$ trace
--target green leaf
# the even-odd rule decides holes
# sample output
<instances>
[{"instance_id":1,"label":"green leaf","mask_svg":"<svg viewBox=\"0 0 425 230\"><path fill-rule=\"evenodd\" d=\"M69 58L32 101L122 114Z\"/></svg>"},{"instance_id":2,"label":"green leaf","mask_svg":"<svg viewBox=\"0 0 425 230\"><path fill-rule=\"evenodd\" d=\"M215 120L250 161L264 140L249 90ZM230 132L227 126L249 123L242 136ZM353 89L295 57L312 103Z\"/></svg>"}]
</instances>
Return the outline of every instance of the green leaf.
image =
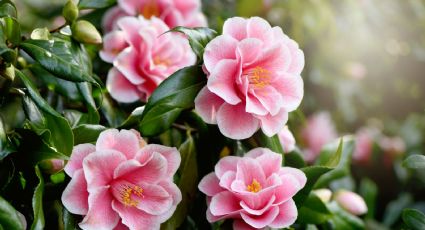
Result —
<instances>
[{"instance_id":1,"label":"green leaf","mask_svg":"<svg viewBox=\"0 0 425 230\"><path fill-rule=\"evenodd\" d=\"M33 58L38 62L47 70L56 76L65 80L76 82L85 82L96 83L92 76L88 73L75 62L70 62L69 58L73 59L73 55L71 52L71 45L64 41L52 40L26 40L25 42L21 43L20 47Z\"/></svg>"},{"instance_id":2,"label":"green leaf","mask_svg":"<svg viewBox=\"0 0 425 230\"><path fill-rule=\"evenodd\" d=\"M64 207L63 208L63 213L62 218L63 222L64 230L73 230L78 229L76 221L73 215Z\"/></svg>"},{"instance_id":3,"label":"green leaf","mask_svg":"<svg viewBox=\"0 0 425 230\"><path fill-rule=\"evenodd\" d=\"M402 213L402 217L403 221L410 229L415 230L421 230L425 229L425 217L424 213L420 212L419 210L413 209L404 209Z\"/></svg>"},{"instance_id":4,"label":"green leaf","mask_svg":"<svg viewBox=\"0 0 425 230\"><path fill-rule=\"evenodd\" d=\"M297 148L291 152L285 154L285 166L287 166L297 168L302 168L306 166L306 164L303 158L302 154L298 148Z\"/></svg>"},{"instance_id":5,"label":"green leaf","mask_svg":"<svg viewBox=\"0 0 425 230\"><path fill-rule=\"evenodd\" d=\"M182 195L182 199L172 217L168 221L161 225L161 229L175 229L179 227L183 222L185 220L191 204L195 198L195 196L197 189L198 173L196 157L196 150L195 143L192 137L188 134L187 140L181 145L179 149L182 159L181 164L179 170L180 179L178 183L178 187L180 188Z\"/></svg>"},{"instance_id":6,"label":"green leaf","mask_svg":"<svg viewBox=\"0 0 425 230\"><path fill-rule=\"evenodd\" d=\"M304 224L320 224L325 222L329 219L331 218L331 213L328 209L326 205L318 196L311 192L307 199L304 203L299 209L299 213L297 219L299 223Z\"/></svg>"},{"instance_id":7,"label":"green leaf","mask_svg":"<svg viewBox=\"0 0 425 230\"><path fill-rule=\"evenodd\" d=\"M134 126L139 123L140 120L142 116L144 110L144 106L140 106L142 107L138 107L132 111L132 112L125 121L121 124L119 128L124 128L124 129L133 127Z\"/></svg>"},{"instance_id":8,"label":"green leaf","mask_svg":"<svg viewBox=\"0 0 425 230\"><path fill-rule=\"evenodd\" d=\"M74 134L74 141L75 145L85 143L92 143L96 141L100 133L107 129L103 126L100 125L84 124L78 126L72 130Z\"/></svg>"},{"instance_id":9,"label":"green leaf","mask_svg":"<svg viewBox=\"0 0 425 230\"><path fill-rule=\"evenodd\" d=\"M4 33L5 36L8 41L15 45L17 45L20 43L21 39L21 32L20 25L16 19L12 17L4 17L6 18L2 18L2 21Z\"/></svg>"},{"instance_id":10,"label":"green leaf","mask_svg":"<svg viewBox=\"0 0 425 230\"><path fill-rule=\"evenodd\" d=\"M278 153L282 154L282 157L284 157L284 151L277 134L271 137L270 137L266 135L261 131L258 131L255 135L254 137L260 146L263 147L268 148L273 151ZM284 162L284 158L281 159L283 160L282 165Z\"/></svg>"},{"instance_id":11,"label":"green leaf","mask_svg":"<svg viewBox=\"0 0 425 230\"><path fill-rule=\"evenodd\" d=\"M25 229L25 227L20 217L21 213L20 215L10 203L0 196L0 227L3 227L3 229L12 230L21 230Z\"/></svg>"},{"instance_id":12,"label":"green leaf","mask_svg":"<svg viewBox=\"0 0 425 230\"><path fill-rule=\"evenodd\" d=\"M112 99L108 93L101 94L101 98L97 98L98 100L98 104L100 104L101 110L104 116L108 122L109 127L119 127L124 121L126 117L126 114L121 110L120 109L117 103Z\"/></svg>"},{"instance_id":13,"label":"green leaf","mask_svg":"<svg viewBox=\"0 0 425 230\"><path fill-rule=\"evenodd\" d=\"M336 142L332 143L329 145L325 146L324 151L323 149L319 158L319 164L332 166L336 168L335 169L323 175L317 183L315 187L317 188L322 187L326 187L330 182L334 180L339 179L350 174L350 168L352 155L354 148L354 141L352 137L344 137L344 140L337 145L336 146ZM340 161L337 163L338 159Z\"/></svg>"},{"instance_id":14,"label":"green leaf","mask_svg":"<svg viewBox=\"0 0 425 230\"><path fill-rule=\"evenodd\" d=\"M0 18L5 17L12 17L16 18L17 16L17 11L15 6L14 3L9 0L2 0L0 3Z\"/></svg>"},{"instance_id":15,"label":"green leaf","mask_svg":"<svg viewBox=\"0 0 425 230\"><path fill-rule=\"evenodd\" d=\"M359 193L364 199L368 208L368 211L365 217L373 219L375 214L376 199L377 199L378 192L378 188L376 184L371 180L367 178L363 178L365 179L362 179L360 184Z\"/></svg>"},{"instance_id":16,"label":"green leaf","mask_svg":"<svg viewBox=\"0 0 425 230\"><path fill-rule=\"evenodd\" d=\"M330 220L331 225L335 227L333 229L344 229L350 230L365 229L365 226L363 221L359 218L358 217L351 214L342 209L336 202L331 202L327 206L332 213L334 214Z\"/></svg>"},{"instance_id":17,"label":"green leaf","mask_svg":"<svg viewBox=\"0 0 425 230\"><path fill-rule=\"evenodd\" d=\"M303 204L303 203L306 199L310 193L319 178L324 174L332 170L332 168L323 166L308 166L300 169L306 174L307 180L306 184L303 189L298 192L294 197L294 200L298 207Z\"/></svg>"},{"instance_id":18,"label":"green leaf","mask_svg":"<svg viewBox=\"0 0 425 230\"><path fill-rule=\"evenodd\" d=\"M408 193L403 193L398 195L400 196L395 200L391 201L387 206L384 213L383 220L383 224L389 227L390 226L397 222L403 210L404 209L408 207L413 201L413 200L412 196Z\"/></svg>"},{"instance_id":19,"label":"green leaf","mask_svg":"<svg viewBox=\"0 0 425 230\"><path fill-rule=\"evenodd\" d=\"M52 144L59 152L68 156L70 155L73 147L73 136L71 128L67 120L63 117L50 106L41 96L38 92L36 88L30 80L22 73L18 70L16 70L16 74L23 82L27 89L29 95L40 110L42 110L44 115L46 128L51 132L50 141Z\"/></svg>"},{"instance_id":20,"label":"green leaf","mask_svg":"<svg viewBox=\"0 0 425 230\"><path fill-rule=\"evenodd\" d=\"M116 0L80 0L78 5L80 9L94 9L103 8L111 6L116 3Z\"/></svg>"},{"instance_id":21,"label":"green leaf","mask_svg":"<svg viewBox=\"0 0 425 230\"><path fill-rule=\"evenodd\" d=\"M143 136L152 136L163 132L168 129L177 118L183 110L193 108L194 104L194 100L198 93L206 83L206 78L200 66L190 66L177 71L159 85L157 89L152 94L147 103L143 112L139 128Z\"/></svg>"},{"instance_id":22,"label":"green leaf","mask_svg":"<svg viewBox=\"0 0 425 230\"><path fill-rule=\"evenodd\" d=\"M36 165L35 170L36 174L39 180L38 184L35 188L32 200L33 212L34 216L34 220L31 226L31 230L43 230L45 225L44 213L43 208L43 202L44 184L44 180L40 170L39 169Z\"/></svg>"},{"instance_id":23,"label":"green leaf","mask_svg":"<svg viewBox=\"0 0 425 230\"><path fill-rule=\"evenodd\" d=\"M424 169L425 167L425 156L423 155L415 154L406 158L403 162L403 166L410 169Z\"/></svg>"},{"instance_id":24,"label":"green leaf","mask_svg":"<svg viewBox=\"0 0 425 230\"><path fill-rule=\"evenodd\" d=\"M88 111L88 120L85 122L92 124L98 124L100 120L100 117L94 100L92 94L92 89L90 84L86 83L76 83L77 85L78 90L82 96Z\"/></svg>"},{"instance_id":25,"label":"green leaf","mask_svg":"<svg viewBox=\"0 0 425 230\"><path fill-rule=\"evenodd\" d=\"M3 26L0 26L0 56L7 62L11 63L15 61L17 55L15 51L15 50L9 48L6 44L5 36L5 32L3 30Z\"/></svg>"},{"instance_id":26,"label":"green leaf","mask_svg":"<svg viewBox=\"0 0 425 230\"><path fill-rule=\"evenodd\" d=\"M198 62L201 63L203 58L204 49L207 44L216 36L217 36L217 32L211 29L204 27L192 28L188 28L179 26L174 28L169 32L179 32L184 34L188 37L189 43L192 49L197 56L198 58Z\"/></svg>"},{"instance_id":27,"label":"green leaf","mask_svg":"<svg viewBox=\"0 0 425 230\"><path fill-rule=\"evenodd\" d=\"M0 161L4 159L6 157L11 153L15 151L14 147L12 145L9 141L7 137L6 132L5 125L4 125L2 117L0 115Z\"/></svg>"}]
</instances>

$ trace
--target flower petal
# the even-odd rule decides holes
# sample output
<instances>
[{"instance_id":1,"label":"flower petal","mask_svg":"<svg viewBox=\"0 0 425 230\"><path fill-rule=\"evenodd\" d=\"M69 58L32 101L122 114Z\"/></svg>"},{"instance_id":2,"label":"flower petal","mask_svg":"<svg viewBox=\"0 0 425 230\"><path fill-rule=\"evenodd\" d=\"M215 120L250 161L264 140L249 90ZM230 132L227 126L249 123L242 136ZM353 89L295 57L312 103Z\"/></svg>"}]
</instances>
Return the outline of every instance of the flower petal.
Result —
<instances>
[{"instance_id":1,"label":"flower petal","mask_svg":"<svg viewBox=\"0 0 425 230\"><path fill-rule=\"evenodd\" d=\"M228 215L237 212L239 212L241 209L238 198L230 192L226 191L222 191L224 192L219 193L212 197L211 202L209 206L211 213L215 216Z\"/></svg>"},{"instance_id":2,"label":"flower petal","mask_svg":"<svg viewBox=\"0 0 425 230\"><path fill-rule=\"evenodd\" d=\"M252 215L241 212L241 216L244 221L248 224L255 228L263 228L265 227L274 221L276 217L279 213L279 209L277 206L273 206L268 210L266 212L259 216Z\"/></svg>"},{"instance_id":3,"label":"flower petal","mask_svg":"<svg viewBox=\"0 0 425 230\"><path fill-rule=\"evenodd\" d=\"M258 120L259 118L261 122L261 128L265 135L270 136L270 137L276 134L281 130L283 129L288 119L288 112L287 112L283 109L281 109L279 113L274 116L269 115L265 116L258 116Z\"/></svg>"},{"instance_id":4,"label":"flower petal","mask_svg":"<svg viewBox=\"0 0 425 230\"><path fill-rule=\"evenodd\" d=\"M82 215L86 215L88 210L88 197L89 195L87 189L87 184L84 175L83 169L78 169L74 174L74 176L69 183L63 192L61 199L66 209L70 212L74 214Z\"/></svg>"},{"instance_id":5,"label":"flower petal","mask_svg":"<svg viewBox=\"0 0 425 230\"><path fill-rule=\"evenodd\" d=\"M127 207L119 202L119 201L114 200L112 203L112 208L118 213L122 220L122 223L131 229L155 230L156 230L160 228L160 222L159 222L157 217L153 215L150 215L136 208L132 207Z\"/></svg>"},{"instance_id":6,"label":"flower petal","mask_svg":"<svg viewBox=\"0 0 425 230\"><path fill-rule=\"evenodd\" d=\"M236 40L230 36L224 35L220 35L215 38L208 43L205 48L203 57L205 66L208 71L212 72L219 61L226 59L236 60L236 54L237 40Z\"/></svg>"},{"instance_id":7,"label":"flower petal","mask_svg":"<svg viewBox=\"0 0 425 230\"><path fill-rule=\"evenodd\" d=\"M125 78L125 76L119 72L116 68L111 68L108 74L106 84L107 89L110 94L115 100L120 101L118 102L129 103L134 102L140 99L140 93L135 85L133 84Z\"/></svg>"},{"instance_id":8,"label":"flower petal","mask_svg":"<svg viewBox=\"0 0 425 230\"><path fill-rule=\"evenodd\" d=\"M218 62L214 69L210 73L210 75L207 84L208 89L213 93L220 97L225 101L230 104L235 105L242 101L239 97L235 86L236 78L239 74L239 66L238 61L234 60L223 60Z\"/></svg>"},{"instance_id":9,"label":"flower petal","mask_svg":"<svg viewBox=\"0 0 425 230\"><path fill-rule=\"evenodd\" d=\"M279 208L279 213L276 217L273 222L268 225L268 227L281 229L282 228L286 228L293 224L296 220L298 215L297 208L294 201L291 199L286 202L280 205Z\"/></svg>"},{"instance_id":10,"label":"flower petal","mask_svg":"<svg viewBox=\"0 0 425 230\"><path fill-rule=\"evenodd\" d=\"M299 106L301 102L303 97L304 91L303 79L298 75L287 74L283 74L274 82L274 86L279 93L283 96L282 102L283 108L289 112L290 112L294 110Z\"/></svg>"},{"instance_id":11,"label":"flower petal","mask_svg":"<svg viewBox=\"0 0 425 230\"><path fill-rule=\"evenodd\" d=\"M83 161L85 157L91 153L95 152L96 150L95 146L92 144L81 144L74 146L74 147L72 151L70 159L64 168L64 171L71 177L73 177L73 174L78 170L82 168Z\"/></svg>"},{"instance_id":12,"label":"flower petal","mask_svg":"<svg viewBox=\"0 0 425 230\"><path fill-rule=\"evenodd\" d=\"M123 179L132 183L137 184L141 182L156 183L164 179L170 179L172 178L167 176L167 163L166 159L162 155L158 153L154 153L148 161L143 164L134 159L124 162L118 166L114 172L114 179Z\"/></svg>"},{"instance_id":13,"label":"flower petal","mask_svg":"<svg viewBox=\"0 0 425 230\"><path fill-rule=\"evenodd\" d=\"M209 124L216 124L216 114L220 107L224 102L224 100L219 97L215 94L208 90L208 87L204 87L198 94L195 99L195 110L198 114L203 120L205 122Z\"/></svg>"},{"instance_id":14,"label":"flower petal","mask_svg":"<svg viewBox=\"0 0 425 230\"><path fill-rule=\"evenodd\" d=\"M245 139L250 137L258 130L259 126L259 120L251 115L245 111L244 105L240 104L234 106L224 103L220 108L217 114L217 123L221 133L225 136L234 139Z\"/></svg>"},{"instance_id":15,"label":"flower petal","mask_svg":"<svg viewBox=\"0 0 425 230\"><path fill-rule=\"evenodd\" d=\"M99 55L103 61L110 63L113 63L114 60L119 53L121 51L128 47L128 44L125 39L125 33L122 31L117 31L119 30L106 34L103 38L103 44L104 44L103 48L99 53Z\"/></svg>"},{"instance_id":16,"label":"flower petal","mask_svg":"<svg viewBox=\"0 0 425 230\"><path fill-rule=\"evenodd\" d=\"M149 144L143 148L137 153L135 158L141 162L142 158L143 158L142 155L150 155L156 153L160 154L161 155L165 158L167 166L167 170L166 177L170 177L171 178L176 172L180 165L181 161L181 157L179 151L174 147L170 147L154 144Z\"/></svg>"},{"instance_id":17,"label":"flower petal","mask_svg":"<svg viewBox=\"0 0 425 230\"><path fill-rule=\"evenodd\" d=\"M278 173L281 167L282 163L282 155L274 152L266 148L263 148L264 154L256 158L256 159L262 168L263 171L267 179L271 174L275 173Z\"/></svg>"},{"instance_id":18,"label":"flower petal","mask_svg":"<svg viewBox=\"0 0 425 230\"><path fill-rule=\"evenodd\" d=\"M213 196L222 191L224 191L224 189L219 186L219 180L214 172L212 172L203 177L201 181L199 182L198 189L202 192L208 196Z\"/></svg>"},{"instance_id":19,"label":"flower petal","mask_svg":"<svg viewBox=\"0 0 425 230\"><path fill-rule=\"evenodd\" d=\"M247 24L247 20L241 17L233 17L228 19L224 22L223 29L223 34L232 36L235 39L240 40L238 41L242 40L247 37L247 28L246 30Z\"/></svg>"},{"instance_id":20,"label":"flower petal","mask_svg":"<svg viewBox=\"0 0 425 230\"><path fill-rule=\"evenodd\" d=\"M105 150L116 150L120 152L125 155L129 159L133 159L136 154L139 151L140 147L139 137L131 131L127 130L122 130L118 131L117 129L111 129L104 131L100 134L96 143L96 150L100 151Z\"/></svg>"}]
</instances>

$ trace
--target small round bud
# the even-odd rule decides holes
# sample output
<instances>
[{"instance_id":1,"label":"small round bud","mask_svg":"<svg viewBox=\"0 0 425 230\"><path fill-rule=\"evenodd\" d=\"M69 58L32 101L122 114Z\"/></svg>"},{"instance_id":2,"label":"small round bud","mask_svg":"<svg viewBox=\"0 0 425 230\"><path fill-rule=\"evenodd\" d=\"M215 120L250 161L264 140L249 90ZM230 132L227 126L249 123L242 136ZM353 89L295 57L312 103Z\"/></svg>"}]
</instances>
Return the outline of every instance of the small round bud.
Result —
<instances>
[{"instance_id":1,"label":"small round bud","mask_svg":"<svg viewBox=\"0 0 425 230\"><path fill-rule=\"evenodd\" d=\"M101 44L102 42L102 38L100 34L97 30L90 22L84 20L80 20L76 22L71 26L72 36L73 38L82 43L93 44Z\"/></svg>"},{"instance_id":2,"label":"small round bud","mask_svg":"<svg viewBox=\"0 0 425 230\"><path fill-rule=\"evenodd\" d=\"M317 196L325 203L329 202L331 198L332 194L332 191L328 189L324 188L321 189L313 190L313 193Z\"/></svg>"},{"instance_id":3,"label":"small round bud","mask_svg":"<svg viewBox=\"0 0 425 230\"><path fill-rule=\"evenodd\" d=\"M77 5L71 0L68 0L68 1L65 5L62 12L63 17L65 18L68 23L72 23L73 22L78 18L79 12Z\"/></svg>"},{"instance_id":4,"label":"small round bud","mask_svg":"<svg viewBox=\"0 0 425 230\"><path fill-rule=\"evenodd\" d=\"M363 198L357 194L353 192L345 190L339 190L335 195L334 200L345 210L350 213L354 215L362 215L366 213L367 213L368 209L366 204Z\"/></svg>"}]
</instances>

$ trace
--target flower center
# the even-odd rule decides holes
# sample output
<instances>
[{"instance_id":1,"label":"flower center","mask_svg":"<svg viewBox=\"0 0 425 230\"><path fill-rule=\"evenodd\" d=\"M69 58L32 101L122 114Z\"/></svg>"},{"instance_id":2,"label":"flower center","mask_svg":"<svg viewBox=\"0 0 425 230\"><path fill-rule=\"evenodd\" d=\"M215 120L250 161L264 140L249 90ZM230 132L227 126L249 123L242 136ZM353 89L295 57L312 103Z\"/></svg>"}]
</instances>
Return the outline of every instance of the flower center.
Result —
<instances>
[{"instance_id":1,"label":"flower center","mask_svg":"<svg viewBox=\"0 0 425 230\"><path fill-rule=\"evenodd\" d=\"M160 14L159 10L159 6L157 5L155 0L150 0L150 1L146 3L140 13L141 14L146 18L149 19L153 16L159 16Z\"/></svg>"},{"instance_id":2,"label":"flower center","mask_svg":"<svg viewBox=\"0 0 425 230\"><path fill-rule=\"evenodd\" d=\"M251 184L247 186L247 191L251 192L256 193L260 191L261 191L262 188L259 182L255 179L253 179Z\"/></svg>"},{"instance_id":3,"label":"flower center","mask_svg":"<svg viewBox=\"0 0 425 230\"><path fill-rule=\"evenodd\" d=\"M268 85L270 84L270 79L271 79L270 75L270 71L267 70L261 67L258 66L248 72L248 78L250 85L254 86L254 88L263 88Z\"/></svg>"},{"instance_id":4,"label":"flower center","mask_svg":"<svg viewBox=\"0 0 425 230\"><path fill-rule=\"evenodd\" d=\"M136 196L140 198L143 198L143 190L141 187L137 186L133 186L125 185L121 191L120 193L122 202L127 206L131 206L133 207L137 206L139 202L138 201L133 199L132 196Z\"/></svg>"},{"instance_id":5,"label":"flower center","mask_svg":"<svg viewBox=\"0 0 425 230\"><path fill-rule=\"evenodd\" d=\"M155 57L153 60L153 63L156 65L162 65L166 67L170 65L170 61L167 59L163 59L159 57Z\"/></svg>"}]
</instances>

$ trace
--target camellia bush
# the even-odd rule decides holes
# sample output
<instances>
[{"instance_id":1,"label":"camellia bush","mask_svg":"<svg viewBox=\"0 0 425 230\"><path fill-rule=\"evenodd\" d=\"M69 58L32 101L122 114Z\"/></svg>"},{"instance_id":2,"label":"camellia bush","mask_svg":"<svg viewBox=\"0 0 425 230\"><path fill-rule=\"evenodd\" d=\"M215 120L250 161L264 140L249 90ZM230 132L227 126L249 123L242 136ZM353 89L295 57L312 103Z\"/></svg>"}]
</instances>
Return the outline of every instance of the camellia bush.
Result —
<instances>
[{"instance_id":1,"label":"camellia bush","mask_svg":"<svg viewBox=\"0 0 425 230\"><path fill-rule=\"evenodd\" d=\"M28 28L31 23L19 23L31 14L19 1L1 0L0 8L0 229L141 229L387 229L392 228L425 229L425 222L420 195L424 188L418 185L399 192L398 200L383 204L377 202L379 195L396 188L381 188L366 174L373 168L389 169L394 165L421 178L419 171L425 168L424 155L412 154L405 160L400 153L407 151L403 138L385 135L377 127L365 126L352 135L340 135L328 111L321 111L305 118L299 107L308 91L304 88L303 69L309 59L297 42L285 33L285 28L273 26L263 17L229 15L223 20L211 21L216 30L208 27L211 12L205 17L199 0L69 0L45 15L39 15L40 20L55 16L53 26ZM241 6L255 3L267 10L273 1L240 1ZM383 218L377 209L389 206ZM362 74L361 67L354 68L354 74Z\"/></svg>"}]
</instances>

